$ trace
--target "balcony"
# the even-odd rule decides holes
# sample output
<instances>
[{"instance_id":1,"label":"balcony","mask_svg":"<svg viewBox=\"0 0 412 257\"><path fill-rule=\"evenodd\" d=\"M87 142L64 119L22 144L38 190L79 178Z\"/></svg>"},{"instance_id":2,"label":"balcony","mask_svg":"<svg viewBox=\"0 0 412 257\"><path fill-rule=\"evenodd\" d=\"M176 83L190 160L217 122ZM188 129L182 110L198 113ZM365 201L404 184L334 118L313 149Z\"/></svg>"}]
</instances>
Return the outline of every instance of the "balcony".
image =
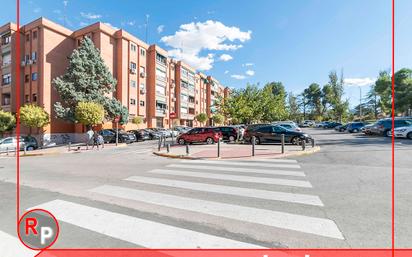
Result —
<instances>
[{"instance_id":1,"label":"balcony","mask_svg":"<svg viewBox=\"0 0 412 257\"><path fill-rule=\"evenodd\" d=\"M166 109L156 109L156 113L155 116L158 117L165 117L166 115L166 111L167 113Z\"/></svg>"},{"instance_id":2,"label":"balcony","mask_svg":"<svg viewBox=\"0 0 412 257\"><path fill-rule=\"evenodd\" d=\"M180 117L182 118L180 119L190 120L194 120L194 116L196 115L192 114L186 113L181 113Z\"/></svg>"},{"instance_id":3,"label":"balcony","mask_svg":"<svg viewBox=\"0 0 412 257\"><path fill-rule=\"evenodd\" d=\"M193 102L189 102L188 105L189 108L195 108L195 103Z\"/></svg>"},{"instance_id":4,"label":"balcony","mask_svg":"<svg viewBox=\"0 0 412 257\"><path fill-rule=\"evenodd\" d=\"M11 59L10 61L4 62L2 63L1 67L2 69L8 67L12 64Z\"/></svg>"}]
</instances>

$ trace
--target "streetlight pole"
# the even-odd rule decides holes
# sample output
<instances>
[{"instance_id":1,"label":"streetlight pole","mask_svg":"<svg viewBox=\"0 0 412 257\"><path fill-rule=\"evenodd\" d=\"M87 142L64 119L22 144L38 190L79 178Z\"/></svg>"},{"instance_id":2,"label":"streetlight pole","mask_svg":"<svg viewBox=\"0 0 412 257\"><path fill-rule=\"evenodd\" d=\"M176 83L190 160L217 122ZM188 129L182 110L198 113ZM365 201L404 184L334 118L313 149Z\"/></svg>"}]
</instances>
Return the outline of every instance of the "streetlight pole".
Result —
<instances>
[{"instance_id":1,"label":"streetlight pole","mask_svg":"<svg viewBox=\"0 0 412 257\"><path fill-rule=\"evenodd\" d=\"M362 91L360 86L359 88L360 94L360 98L359 113L359 117L362 122Z\"/></svg>"}]
</instances>

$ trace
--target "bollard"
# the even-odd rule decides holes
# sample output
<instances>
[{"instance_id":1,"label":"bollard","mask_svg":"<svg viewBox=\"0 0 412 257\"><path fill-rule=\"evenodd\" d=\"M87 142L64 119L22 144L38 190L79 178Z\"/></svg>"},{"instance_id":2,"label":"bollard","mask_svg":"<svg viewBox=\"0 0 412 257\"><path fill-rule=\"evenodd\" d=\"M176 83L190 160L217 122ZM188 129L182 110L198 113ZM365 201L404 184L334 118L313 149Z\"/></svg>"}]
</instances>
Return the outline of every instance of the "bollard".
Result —
<instances>
[{"instance_id":1,"label":"bollard","mask_svg":"<svg viewBox=\"0 0 412 257\"><path fill-rule=\"evenodd\" d=\"M165 136L163 136L164 142L163 143L163 147L166 147L166 143L167 137Z\"/></svg>"},{"instance_id":2,"label":"bollard","mask_svg":"<svg viewBox=\"0 0 412 257\"><path fill-rule=\"evenodd\" d=\"M161 140L159 136L158 146L158 150L160 153L161 147Z\"/></svg>"},{"instance_id":3,"label":"bollard","mask_svg":"<svg viewBox=\"0 0 412 257\"><path fill-rule=\"evenodd\" d=\"M71 142L69 142L68 145L68 150L70 153L71 149Z\"/></svg>"},{"instance_id":4,"label":"bollard","mask_svg":"<svg viewBox=\"0 0 412 257\"><path fill-rule=\"evenodd\" d=\"M9 153L9 149L10 148L6 147L6 154L8 157Z\"/></svg>"},{"instance_id":5,"label":"bollard","mask_svg":"<svg viewBox=\"0 0 412 257\"><path fill-rule=\"evenodd\" d=\"M281 153L284 154L285 139L285 135L283 133L281 136Z\"/></svg>"},{"instance_id":6,"label":"bollard","mask_svg":"<svg viewBox=\"0 0 412 257\"><path fill-rule=\"evenodd\" d=\"M220 158L220 144L221 140L219 137L217 144L217 157Z\"/></svg>"},{"instance_id":7,"label":"bollard","mask_svg":"<svg viewBox=\"0 0 412 257\"><path fill-rule=\"evenodd\" d=\"M189 155L189 146L190 145L186 144L186 155Z\"/></svg>"},{"instance_id":8,"label":"bollard","mask_svg":"<svg viewBox=\"0 0 412 257\"><path fill-rule=\"evenodd\" d=\"M24 155L26 155L27 148L24 144Z\"/></svg>"},{"instance_id":9,"label":"bollard","mask_svg":"<svg viewBox=\"0 0 412 257\"><path fill-rule=\"evenodd\" d=\"M171 152L170 151L170 144L168 144L166 145L167 149L167 153Z\"/></svg>"},{"instance_id":10,"label":"bollard","mask_svg":"<svg viewBox=\"0 0 412 257\"><path fill-rule=\"evenodd\" d=\"M316 147L315 146L315 140L312 138L311 140L312 148Z\"/></svg>"},{"instance_id":11,"label":"bollard","mask_svg":"<svg viewBox=\"0 0 412 257\"><path fill-rule=\"evenodd\" d=\"M17 154L17 150L18 152L17 147L15 147L14 150L14 156L18 155Z\"/></svg>"},{"instance_id":12,"label":"bollard","mask_svg":"<svg viewBox=\"0 0 412 257\"><path fill-rule=\"evenodd\" d=\"M174 145L174 139L173 132L172 130L171 137L171 144Z\"/></svg>"},{"instance_id":13,"label":"bollard","mask_svg":"<svg viewBox=\"0 0 412 257\"><path fill-rule=\"evenodd\" d=\"M252 136L252 156L255 156L255 136Z\"/></svg>"},{"instance_id":14,"label":"bollard","mask_svg":"<svg viewBox=\"0 0 412 257\"><path fill-rule=\"evenodd\" d=\"M302 142L302 150L304 151L306 147L306 140L304 139L300 142Z\"/></svg>"}]
</instances>

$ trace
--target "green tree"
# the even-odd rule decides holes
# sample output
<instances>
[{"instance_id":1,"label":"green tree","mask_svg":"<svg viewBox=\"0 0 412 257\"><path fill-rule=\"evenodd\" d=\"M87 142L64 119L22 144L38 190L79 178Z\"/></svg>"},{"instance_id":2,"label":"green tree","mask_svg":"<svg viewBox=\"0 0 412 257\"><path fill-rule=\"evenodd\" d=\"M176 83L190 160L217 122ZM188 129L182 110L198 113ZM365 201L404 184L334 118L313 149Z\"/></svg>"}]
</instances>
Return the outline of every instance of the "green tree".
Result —
<instances>
[{"instance_id":1,"label":"green tree","mask_svg":"<svg viewBox=\"0 0 412 257\"><path fill-rule=\"evenodd\" d=\"M223 124L224 120L224 116L220 114L216 114L212 116L213 123L216 124Z\"/></svg>"},{"instance_id":2,"label":"green tree","mask_svg":"<svg viewBox=\"0 0 412 257\"><path fill-rule=\"evenodd\" d=\"M392 91L391 86L392 82L391 81L391 75L386 71L381 71L379 74L378 78L375 83L374 88L374 89L376 93L379 97L379 101L378 105L384 115L386 115L390 114L391 110L392 101L391 100L391 95Z\"/></svg>"},{"instance_id":3,"label":"green tree","mask_svg":"<svg viewBox=\"0 0 412 257\"><path fill-rule=\"evenodd\" d=\"M395 83L395 105L396 113L401 114L408 115L410 109L412 109L412 70L410 69L403 68L395 73L394 77Z\"/></svg>"},{"instance_id":4,"label":"green tree","mask_svg":"<svg viewBox=\"0 0 412 257\"><path fill-rule=\"evenodd\" d=\"M133 116L132 122L133 124L138 125L142 124L143 122L143 118L140 116L135 116L134 118Z\"/></svg>"},{"instance_id":5,"label":"green tree","mask_svg":"<svg viewBox=\"0 0 412 257\"><path fill-rule=\"evenodd\" d=\"M30 128L30 134L32 128L37 128L37 131L38 130L49 124L50 120L49 115L42 107L32 104L28 104L23 106L20 108L20 120L21 124L25 126Z\"/></svg>"},{"instance_id":6,"label":"green tree","mask_svg":"<svg viewBox=\"0 0 412 257\"><path fill-rule=\"evenodd\" d=\"M104 109L102 105L92 102L79 102L76 107L75 110L75 117L76 121L86 126L91 126L95 125L102 124L104 119Z\"/></svg>"},{"instance_id":7,"label":"green tree","mask_svg":"<svg viewBox=\"0 0 412 257\"><path fill-rule=\"evenodd\" d=\"M287 103L288 116L289 120L292 120L300 122L302 120L302 116L300 110L298 101L298 97L293 94L293 92L290 92L288 95L287 101L288 105Z\"/></svg>"},{"instance_id":8,"label":"green tree","mask_svg":"<svg viewBox=\"0 0 412 257\"><path fill-rule=\"evenodd\" d=\"M101 56L99 51L94 45L91 39L86 37L82 42L79 48L75 49L69 58L69 65L66 73L62 76L58 77L53 80L53 85L59 94L62 101L54 103L54 107L57 117L73 122L75 122L75 117L74 112L75 108L79 102L95 102L102 105L106 112L106 118L110 120L118 116L122 117L119 123L123 124L127 122L129 114L127 108L123 106L118 100L113 97L108 97L108 95L114 95L115 89L117 82L113 77Z\"/></svg>"},{"instance_id":9,"label":"green tree","mask_svg":"<svg viewBox=\"0 0 412 257\"><path fill-rule=\"evenodd\" d=\"M10 131L15 127L16 121L16 120L13 114L9 112L6 112L2 110L0 110L0 135L3 136L4 132Z\"/></svg>"},{"instance_id":10,"label":"green tree","mask_svg":"<svg viewBox=\"0 0 412 257\"><path fill-rule=\"evenodd\" d=\"M207 120L208 119L207 114L203 113L199 113L199 114L195 116L195 119L203 125Z\"/></svg>"}]
</instances>

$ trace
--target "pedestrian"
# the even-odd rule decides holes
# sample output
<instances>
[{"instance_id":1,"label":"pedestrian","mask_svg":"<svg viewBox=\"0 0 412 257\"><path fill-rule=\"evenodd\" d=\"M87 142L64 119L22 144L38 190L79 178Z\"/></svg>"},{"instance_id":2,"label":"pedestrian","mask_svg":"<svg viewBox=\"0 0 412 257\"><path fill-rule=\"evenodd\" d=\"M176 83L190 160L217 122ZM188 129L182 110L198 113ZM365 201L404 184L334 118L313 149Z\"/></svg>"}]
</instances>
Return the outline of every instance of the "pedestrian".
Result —
<instances>
[{"instance_id":1,"label":"pedestrian","mask_svg":"<svg viewBox=\"0 0 412 257\"><path fill-rule=\"evenodd\" d=\"M90 127L88 131L86 133L86 147L88 150L89 145L92 144L93 137L94 133L91 127Z\"/></svg>"},{"instance_id":2,"label":"pedestrian","mask_svg":"<svg viewBox=\"0 0 412 257\"><path fill-rule=\"evenodd\" d=\"M98 150L99 150L99 135L96 130L95 132L94 130L93 139L93 144L92 148L93 150L95 145L96 145Z\"/></svg>"},{"instance_id":3,"label":"pedestrian","mask_svg":"<svg viewBox=\"0 0 412 257\"><path fill-rule=\"evenodd\" d=\"M98 145L101 145L103 150L104 147L104 139L102 135L98 135Z\"/></svg>"}]
</instances>

